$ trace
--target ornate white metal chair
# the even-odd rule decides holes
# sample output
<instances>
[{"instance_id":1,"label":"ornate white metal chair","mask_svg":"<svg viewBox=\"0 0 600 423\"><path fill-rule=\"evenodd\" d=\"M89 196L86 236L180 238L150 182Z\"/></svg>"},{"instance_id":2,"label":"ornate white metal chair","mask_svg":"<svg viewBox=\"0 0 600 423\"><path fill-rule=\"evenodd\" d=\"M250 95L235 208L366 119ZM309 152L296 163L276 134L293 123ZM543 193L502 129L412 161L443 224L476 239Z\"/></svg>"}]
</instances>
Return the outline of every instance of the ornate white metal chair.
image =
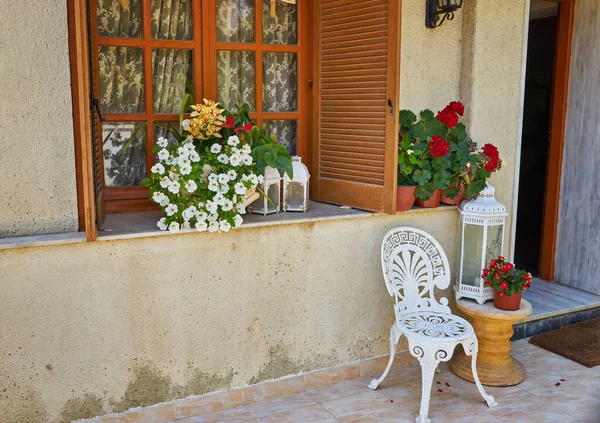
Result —
<instances>
[{"instance_id":1,"label":"ornate white metal chair","mask_svg":"<svg viewBox=\"0 0 600 423\"><path fill-rule=\"evenodd\" d=\"M470 323L462 318L452 315L446 298L442 297L438 303L434 295L434 288L446 289L450 282L450 270L446 255L437 241L426 232L410 227L398 227L391 230L385 235L382 245L382 267L386 285L390 296L395 296L395 304L394 308L396 320L390 331L390 357L387 367L380 378L371 382L368 387L374 391L387 375L393 363L397 343L402 335L406 336L411 354L419 360L422 370L422 392L420 414L416 419L417 423L429 423L428 414L430 397L434 375L439 363L451 360L456 345L462 344L466 354L472 356L472 370L477 388L490 408L498 405L493 396L486 394L477 375L476 364L478 341Z\"/></svg>"}]
</instances>

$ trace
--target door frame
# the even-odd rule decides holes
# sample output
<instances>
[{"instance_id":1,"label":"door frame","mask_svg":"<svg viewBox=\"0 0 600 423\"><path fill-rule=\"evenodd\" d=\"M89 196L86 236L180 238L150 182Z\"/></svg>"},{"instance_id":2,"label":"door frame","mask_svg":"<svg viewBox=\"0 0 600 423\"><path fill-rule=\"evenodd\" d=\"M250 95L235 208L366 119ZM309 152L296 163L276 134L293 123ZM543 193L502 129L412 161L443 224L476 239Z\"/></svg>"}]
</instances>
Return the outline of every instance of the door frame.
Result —
<instances>
[{"instance_id":1,"label":"door frame","mask_svg":"<svg viewBox=\"0 0 600 423\"><path fill-rule=\"evenodd\" d=\"M539 270L539 277L544 280L552 281L554 278L555 258L559 209L560 189L566 121L568 102L568 92L572 38L573 34L574 14L576 0L548 0L559 2L559 8L557 28L557 37L555 53L554 78L551 111L550 142L547 165L541 240Z\"/></svg>"}]
</instances>

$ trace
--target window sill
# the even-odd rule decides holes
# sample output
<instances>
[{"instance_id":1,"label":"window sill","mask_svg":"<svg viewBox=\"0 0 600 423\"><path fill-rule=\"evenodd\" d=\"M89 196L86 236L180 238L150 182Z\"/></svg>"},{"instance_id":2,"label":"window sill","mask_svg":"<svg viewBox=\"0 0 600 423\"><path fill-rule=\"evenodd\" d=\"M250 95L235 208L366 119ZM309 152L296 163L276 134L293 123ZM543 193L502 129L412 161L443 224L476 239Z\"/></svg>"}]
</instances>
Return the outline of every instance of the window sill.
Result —
<instances>
[{"instance_id":1,"label":"window sill","mask_svg":"<svg viewBox=\"0 0 600 423\"><path fill-rule=\"evenodd\" d=\"M316 202L311 202L309 210L305 213L282 213L266 216L251 214L245 216L243 225L235 230L241 230L248 228L305 223L324 221L361 218L388 215ZM169 231L159 231L155 224L162 215L161 211L108 214L98 237L98 241L106 241L170 235ZM85 243L85 233L81 232L50 234L16 237L0 238L0 250L79 243ZM441 205L440 207L432 209L414 207L410 210L405 212L398 212L395 216L458 211L456 206ZM181 234L198 233L194 229L180 232Z\"/></svg>"}]
</instances>

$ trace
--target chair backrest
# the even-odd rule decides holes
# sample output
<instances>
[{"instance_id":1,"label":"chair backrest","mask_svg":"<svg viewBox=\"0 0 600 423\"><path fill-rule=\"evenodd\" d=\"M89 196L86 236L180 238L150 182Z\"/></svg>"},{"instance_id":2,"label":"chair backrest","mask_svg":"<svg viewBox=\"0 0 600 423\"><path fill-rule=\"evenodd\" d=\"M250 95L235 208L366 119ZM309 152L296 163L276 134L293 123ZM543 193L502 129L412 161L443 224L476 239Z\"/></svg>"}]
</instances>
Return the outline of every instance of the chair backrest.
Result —
<instances>
[{"instance_id":1,"label":"chair backrest","mask_svg":"<svg viewBox=\"0 0 600 423\"><path fill-rule=\"evenodd\" d=\"M382 243L382 267L386 285L390 295L395 297L395 311L397 319L405 313L422 310L451 313L447 298L441 297L439 302L435 299L434 292L435 288L444 289L448 287L450 282L450 269L446 254L436 239L424 231L410 227L396 227L388 232L385 236Z\"/></svg>"}]
</instances>

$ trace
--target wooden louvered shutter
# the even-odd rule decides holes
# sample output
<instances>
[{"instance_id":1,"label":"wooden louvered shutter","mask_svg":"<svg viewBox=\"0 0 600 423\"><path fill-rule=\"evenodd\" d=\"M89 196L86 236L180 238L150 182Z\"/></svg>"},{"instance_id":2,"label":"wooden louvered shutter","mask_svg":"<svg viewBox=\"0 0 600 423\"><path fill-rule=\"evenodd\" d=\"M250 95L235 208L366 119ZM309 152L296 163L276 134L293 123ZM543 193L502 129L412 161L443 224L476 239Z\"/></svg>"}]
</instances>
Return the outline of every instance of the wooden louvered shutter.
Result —
<instances>
[{"instance_id":1,"label":"wooden louvered shutter","mask_svg":"<svg viewBox=\"0 0 600 423\"><path fill-rule=\"evenodd\" d=\"M395 213L397 165L400 41L400 9L398 0L315 0L315 67L314 90L315 106L313 170L313 198L318 201L340 204L380 212Z\"/></svg>"}]
</instances>

